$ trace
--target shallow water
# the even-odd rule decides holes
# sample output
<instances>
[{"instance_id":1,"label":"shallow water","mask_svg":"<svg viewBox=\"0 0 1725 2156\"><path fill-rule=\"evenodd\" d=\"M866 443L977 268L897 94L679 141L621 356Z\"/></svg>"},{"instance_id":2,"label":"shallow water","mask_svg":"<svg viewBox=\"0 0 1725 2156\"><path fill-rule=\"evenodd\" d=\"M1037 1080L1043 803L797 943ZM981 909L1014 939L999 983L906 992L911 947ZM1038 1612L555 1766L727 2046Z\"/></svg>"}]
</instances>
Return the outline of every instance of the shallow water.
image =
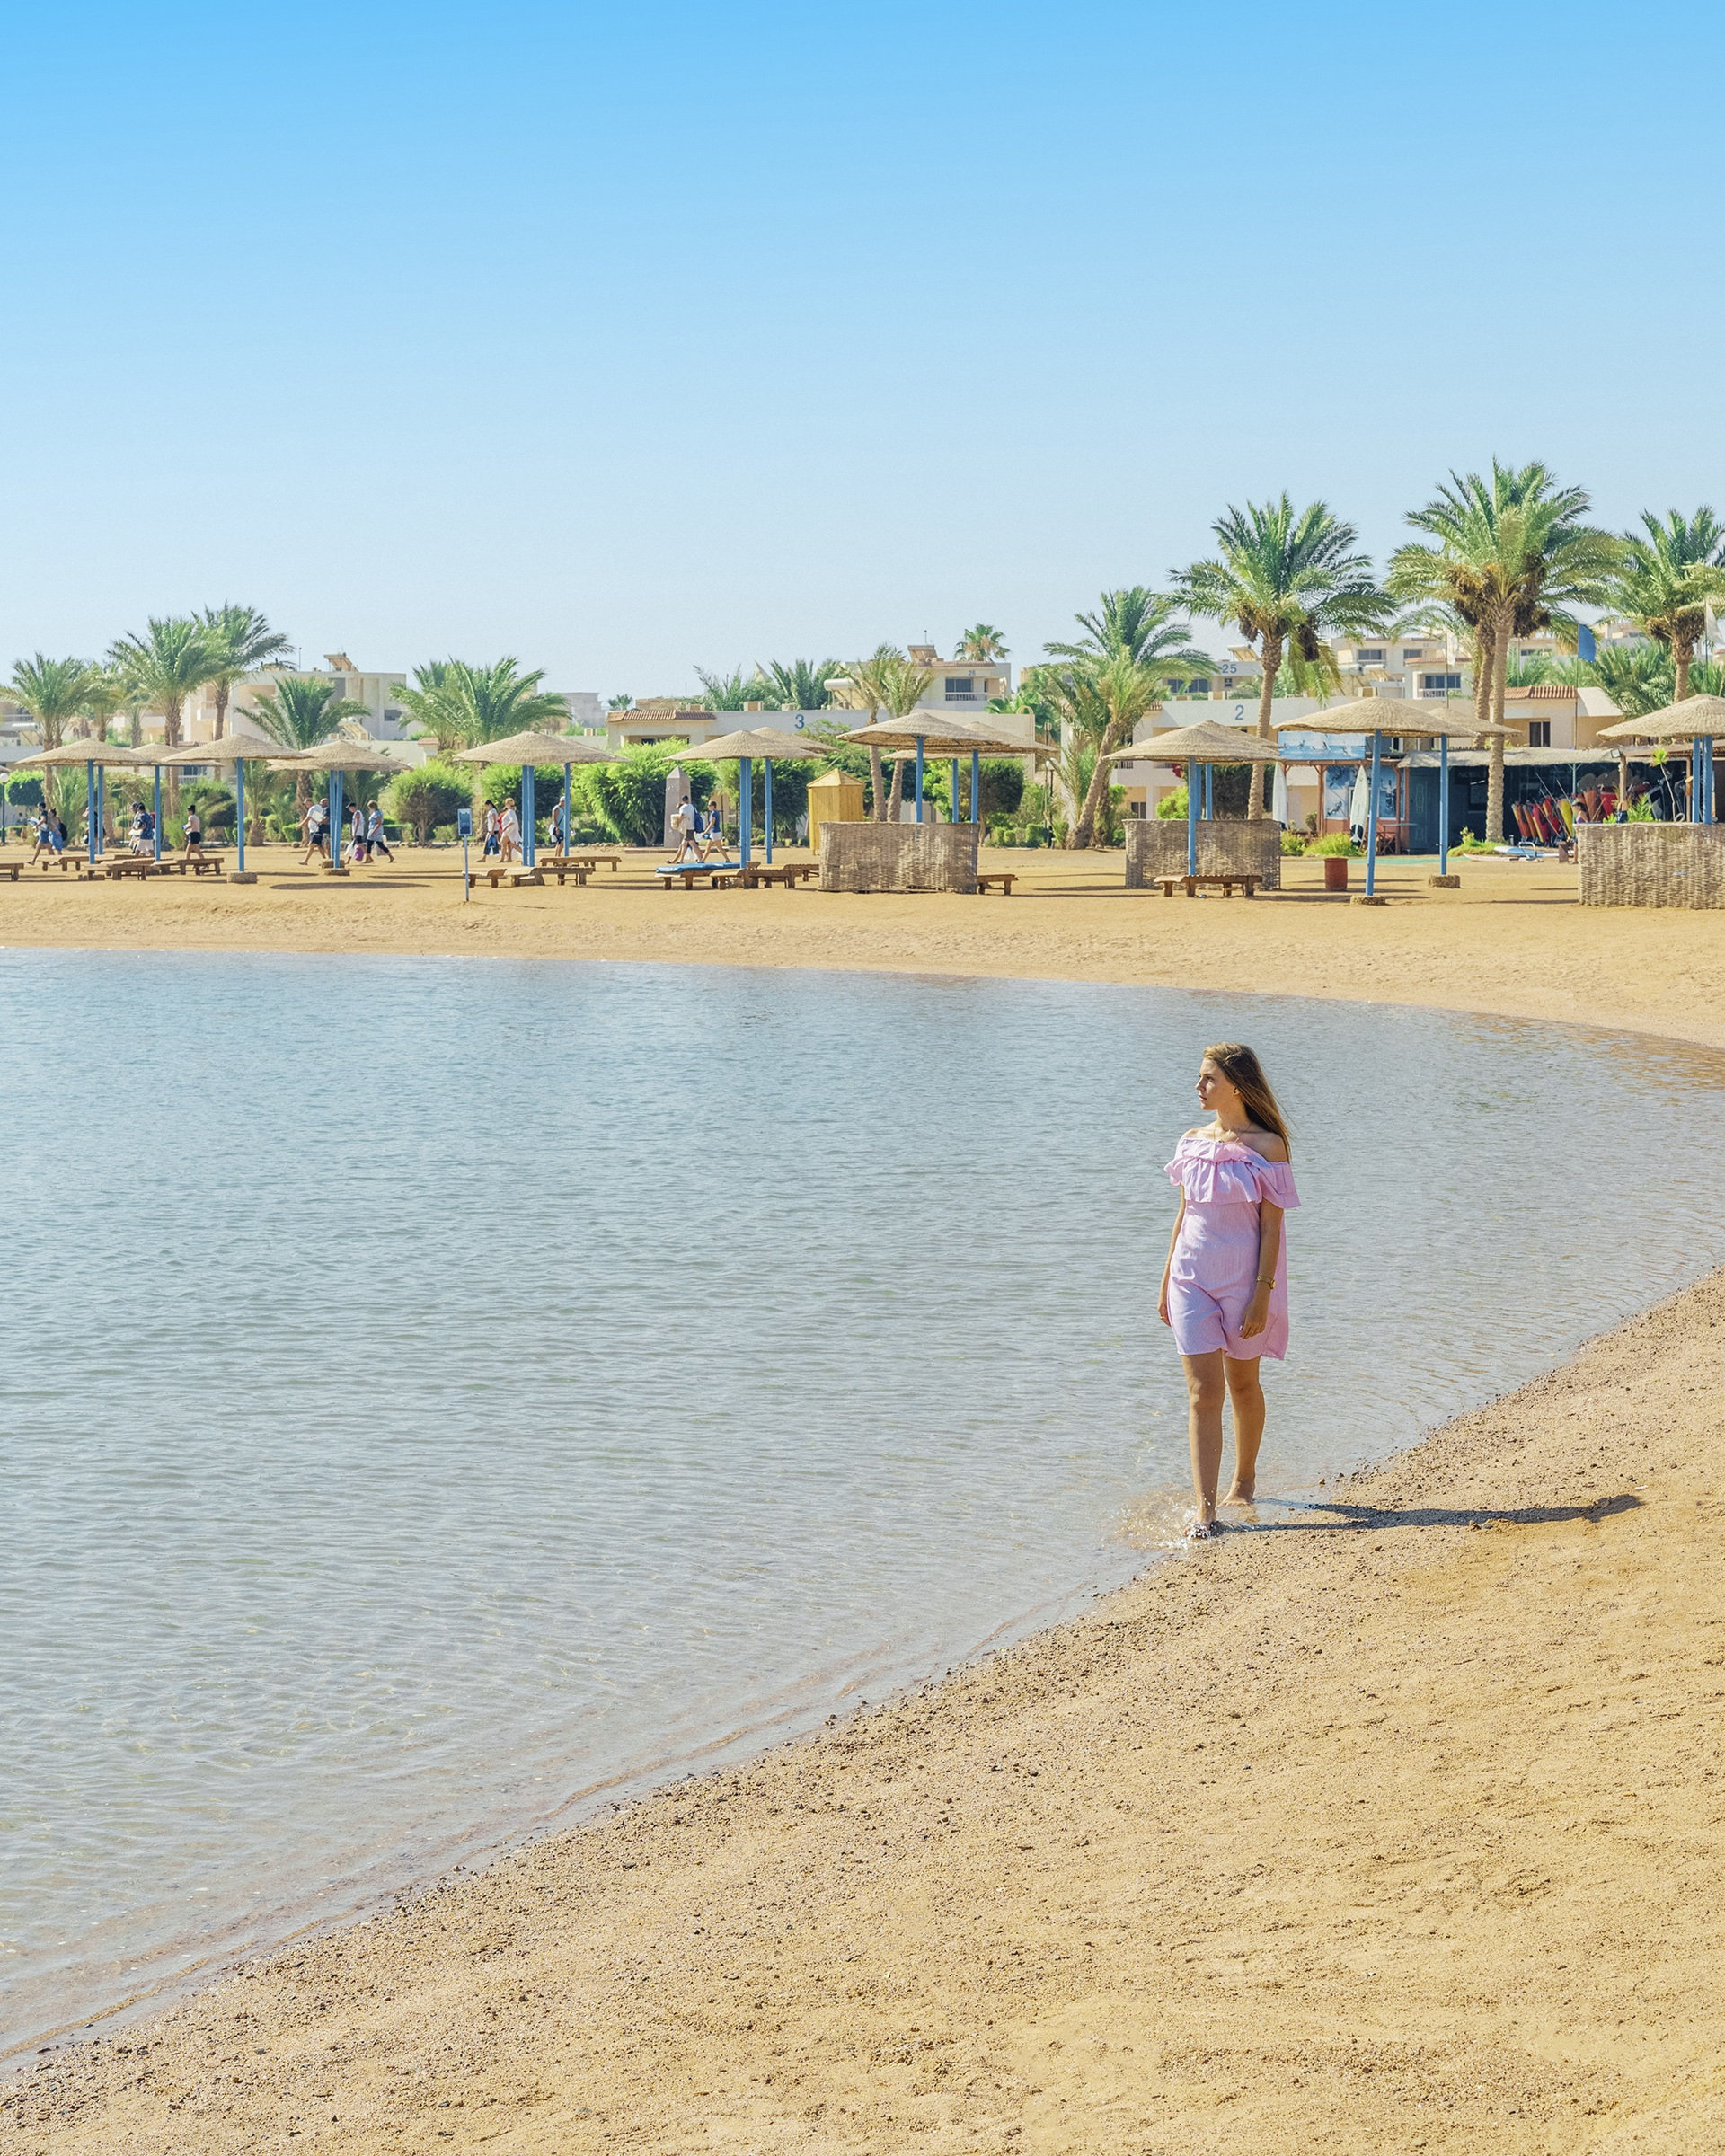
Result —
<instances>
[{"instance_id":1,"label":"shallow water","mask_svg":"<svg viewBox=\"0 0 1725 2156\"><path fill-rule=\"evenodd\" d=\"M1262 1489L1291 1492L1399 1445L1719 1261L1720 1058L1606 1036L1376 1007L998 981L465 961L0 953L0 1182L12 1202L0 1615L0 1971L5 2051L368 1898L592 1798L886 1692L1116 1582L1176 1531L1186 1479L1180 1372L1153 1303L1174 1198L1160 1168L1188 1123L1198 1051L1218 1033L1253 1040L1285 1093L1305 1206L1290 1221L1293 1350L1275 1371Z\"/></svg>"}]
</instances>

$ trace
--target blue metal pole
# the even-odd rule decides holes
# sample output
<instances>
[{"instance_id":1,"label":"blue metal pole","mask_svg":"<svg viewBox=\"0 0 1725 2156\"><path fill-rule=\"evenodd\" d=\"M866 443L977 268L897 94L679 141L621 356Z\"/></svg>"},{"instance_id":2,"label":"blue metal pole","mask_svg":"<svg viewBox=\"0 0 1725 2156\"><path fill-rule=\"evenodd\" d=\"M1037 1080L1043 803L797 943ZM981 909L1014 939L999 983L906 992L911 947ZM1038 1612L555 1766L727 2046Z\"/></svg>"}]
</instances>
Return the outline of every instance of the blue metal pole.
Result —
<instances>
[{"instance_id":1,"label":"blue metal pole","mask_svg":"<svg viewBox=\"0 0 1725 2156\"><path fill-rule=\"evenodd\" d=\"M1703 737L1703 821L1712 825L1715 820L1714 745L1712 736Z\"/></svg>"},{"instance_id":2,"label":"blue metal pole","mask_svg":"<svg viewBox=\"0 0 1725 2156\"><path fill-rule=\"evenodd\" d=\"M924 737L919 734L916 738L915 788L916 820L919 826L924 819Z\"/></svg>"},{"instance_id":3,"label":"blue metal pole","mask_svg":"<svg viewBox=\"0 0 1725 2156\"><path fill-rule=\"evenodd\" d=\"M955 825L961 820L960 815L960 758L955 755L951 760L951 821Z\"/></svg>"},{"instance_id":4,"label":"blue metal pole","mask_svg":"<svg viewBox=\"0 0 1725 2156\"><path fill-rule=\"evenodd\" d=\"M979 826L981 822L980 810L981 793L980 774L980 751L973 750L971 757L970 784L971 788L970 801L971 816L969 820Z\"/></svg>"},{"instance_id":5,"label":"blue metal pole","mask_svg":"<svg viewBox=\"0 0 1725 2156\"><path fill-rule=\"evenodd\" d=\"M237 871L243 874L245 868L245 818L243 778L244 759L237 759L234 764L235 789Z\"/></svg>"},{"instance_id":6,"label":"blue metal pole","mask_svg":"<svg viewBox=\"0 0 1725 2156\"><path fill-rule=\"evenodd\" d=\"M341 826L343 806L343 788L341 772L332 772L331 779L330 865L333 868L340 868L342 845Z\"/></svg>"},{"instance_id":7,"label":"blue metal pole","mask_svg":"<svg viewBox=\"0 0 1725 2156\"><path fill-rule=\"evenodd\" d=\"M1203 767L1189 762L1187 765L1188 814L1188 845L1187 873L1190 876L1197 875L1197 829L1199 796L1203 782L1202 774Z\"/></svg>"},{"instance_id":8,"label":"blue metal pole","mask_svg":"<svg viewBox=\"0 0 1725 2156\"><path fill-rule=\"evenodd\" d=\"M1447 755L1448 735L1440 736L1439 835L1440 874L1447 874L1447 829L1449 816L1449 785Z\"/></svg>"},{"instance_id":9,"label":"blue metal pole","mask_svg":"<svg viewBox=\"0 0 1725 2156\"><path fill-rule=\"evenodd\" d=\"M99 850L105 850L105 767L99 765L96 771L96 806L97 811L95 826Z\"/></svg>"},{"instance_id":10,"label":"blue metal pole","mask_svg":"<svg viewBox=\"0 0 1725 2156\"><path fill-rule=\"evenodd\" d=\"M1374 895L1378 812L1378 794L1382 736L1375 729L1371 737L1370 791L1368 812L1366 896Z\"/></svg>"},{"instance_id":11,"label":"blue metal pole","mask_svg":"<svg viewBox=\"0 0 1725 2156\"><path fill-rule=\"evenodd\" d=\"M89 859L93 861L100 854L100 835L95 793L95 767L93 762L86 761L86 851Z\"/></svg>"},{"instance_id":12,"label":"blue metal pole","mask_svg":"<svg viewBox=\"0 0 1725 2156\"><path fill-rule=\"evenodd\" d=\"M1214 820L1213 797L1214 793L1214 767L1207 764L1203 768L1204 792L1203 809L1204 821Z\"/></svg>"},{"instance_id":13,"label":"blue metal pole","mask_svg":"<svg viewBox=\"0 0 1725 2156\"><path fill-rule=\"evenodd\" d=\"M751 860L753 759L742 758L739 764L739 858L742 865L747 866Z\"/></svg>"},{"instance_id":14,"label":"blue metal pole","mask_svg":"<svg viewBox=\"0 0 1725 2156\"><path fill-rule=\"evenodd\" d=\"M154 833L153 857L158 863L162 856L162 812L161 791L161 767L158 764L154 768L153 808Z\"/></svg>"},{"instance_id":15,"label":"blue metal pole","mask_svg":"<svg viewBox=\"0 0 1725 2156\"><path fill-rule=\"evenodd\" d=\"M536 811L535 767L530 764L522 767L523 831L523 856L525 864L530 868L535 864Z\"/></svg>"},{"instance_id":16,"label":"blue metal pole","mask_svg":"<svg viewBox=\"0 0 1725 2156\"><path fill-rule=\"evenodd\" d=\"M562 798L562 829L559 851L566 855L569 851L571 818L571 767L567 763L564 766L564 783Z\"/></svg>"},{"instance_id":17,"label":"blue metal pole","mask_svg":"<svg viewBox=\"0 0 1725 2156\"><path fill-rule=\"evenodd\" d=\"M770 756L763 759L765 800L764 806L765 861L770 867L773 856L773 760Z\"/></svg>"}]
</instances>

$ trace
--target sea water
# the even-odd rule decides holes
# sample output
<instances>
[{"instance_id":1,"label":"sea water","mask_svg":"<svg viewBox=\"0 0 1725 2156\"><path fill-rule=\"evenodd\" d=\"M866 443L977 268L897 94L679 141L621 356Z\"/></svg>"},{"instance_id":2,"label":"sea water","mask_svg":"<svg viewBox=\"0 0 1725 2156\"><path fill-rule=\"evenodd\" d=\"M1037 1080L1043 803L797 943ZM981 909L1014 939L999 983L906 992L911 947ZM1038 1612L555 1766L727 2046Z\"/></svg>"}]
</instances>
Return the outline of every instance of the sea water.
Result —
<instances>
[{"instance_id":1,"label":"sea water","mask_svg":"<svg viewBox=\"0 0 1725 2156\"><path fill-rule=\"evenodd\" d=\"M1303 1207L1289 1218L1292 1351L1271 1373L1262 1489L1289 1493L1393 1449L1720 1260L1721 1059L1606 1034L1366 1005L951 978L461 960L0 953L0 1181L8 1208L0 1585L0 2052L27 2047L598 1800L811 1726L1071 1608L1172 1541L1188 1498L1181 1371L1154 1305L1175 1197L1161 1169L1197 1110L1190 1089L1202 1047L1220 1035L1257 1046L1290 1112Z\"/></svg>"}]
</instances>

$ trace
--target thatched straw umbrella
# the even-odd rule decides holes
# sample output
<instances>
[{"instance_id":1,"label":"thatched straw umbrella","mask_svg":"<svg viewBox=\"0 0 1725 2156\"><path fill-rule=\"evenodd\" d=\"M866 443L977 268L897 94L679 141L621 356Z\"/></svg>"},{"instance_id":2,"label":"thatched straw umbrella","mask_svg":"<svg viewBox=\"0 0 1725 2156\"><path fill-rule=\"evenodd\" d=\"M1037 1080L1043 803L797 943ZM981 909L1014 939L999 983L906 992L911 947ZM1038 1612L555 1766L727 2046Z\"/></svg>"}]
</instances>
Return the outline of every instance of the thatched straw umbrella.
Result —
<instances>
[{"instance_id":1,"label":"thatched straw umbrella","mask_svg":"<svg viewBox=\"0 0 1725 2156\"><path fill-rule=\"evenodd\" d=\"M244 766L249 763L264 763L279 769L290 755L296 764L303 764L304 758L262 736L229 732L218 740L188 744L161 755L157 764L173 768L228 765L234 773L237 863L234 880L255 880L245 869L245 826Z\"/></svg>"},{"instance_id":2,"label":"thatched straw umbrella","mask_svg":"<svg viewBox=\"0 0 1725 2156\"><path fill-rule=\"evenodd\" d=\"M341 863L341 832L343 807L343 774L349 771L401 773L412 767L371 741L359 742L336 733L304 751L278 748L269 759L272 768L290 772L327 773L331 855L329 864L332 872L345 873Z\"/></svg>"},{"instance_id":3,"label":"thatched straw umbrella","mask_svg":"<svg viewBox=\"0 0 1725 2156\"><path fill-rule=\"evenodd\" d=\"M1714 820L1714 738L1725 732L1725 700L1711 694L1695 694L1672 705L1600 729L1600 740L1687 740L1690 744L1690 820L1712 824Z\"/></svg>"},{"instance_id":4,"label":"thatched straw umbrella","mask_svg":"<svg viewBox=\"0 0 1725 2156\"><path fill-rule=\"evenodd\" d=\"M951 757L956 769L959 755L969 753L972 759L973 809L979 804L980 759L984 753L1051 756L1057 753L1049 744L1035 741L1027 743L1008 738L985 722L919 707L903 718L879 721L836 737L845 744L885 750L910 749L915 751L916 820L922 822L924 755L928 753ZM979 822L979 813L971 819Z\"/></svg>"},{"instance_id":5,"label":"thatched straw umbrella","mask_svg":"<svg viewBox=\"0 0 1725 2156\"><path fill-rule=\"evenodd\" d=\"M1280 761L1277 748L1240 729L1207 719L1183 728L1175 729L1110 753L1109 760L1115 763L1144 759L1187 765L1188 817L1188 875L1196 875L1200 797L1203 800L1204 820L1212 820L1213 786L1207 778L1216 765L1273 764ZM1208 782L1203 787L1194 782L1194 772L1204 772Z\"/></svg>"},{"instance_id":6,"label":"thatched straw umbrella","mask_svg":"<svg viewBox=\"0 0 1725 2156\"><path fill-rule=\"evenodd\" d=\"M739 851L741 864L747 868L752 856L753 764L758 759L765 766L765 852L769 866L773 857L773 764L775 760L805 760L830 753L818 737L800 736L771 726L737 730L702 744L694 753L703 760L716 762L731 761L739 763Z\"/></svg>"},{"instance_id":7,"label":"thatched straw umbrella","mask_svg":"<svg viewBox=\"0 0 1725 2156\"><path fill-rule=\"evenodd\" d=\"M104 741L70 741L17 760L12 771L50 770L84 766L86 773L86 807L90 859L99 858L103 849L102 832L105 807L102 773L108 768L136 769L148 767L154 760L152 751ZM159 834L159 773L156 790L156 822Z\"/></svg>"},{"instance_id":8,"label":"thatched straw umbrella","mask_svg":"<svg viewBox=\"0 0 1725 2156\"><path fill-rule=\"evenodd\" d=\"M536 857L535 765L562 764L564 776L562 806L563 851L567 851L571 816L571 765L611 763L617 759L602 745L581 737L528 730L457 752L453 761L484 766L518 766L522 772L524 862L533 867Z\"/></svg>"}]
</instances>

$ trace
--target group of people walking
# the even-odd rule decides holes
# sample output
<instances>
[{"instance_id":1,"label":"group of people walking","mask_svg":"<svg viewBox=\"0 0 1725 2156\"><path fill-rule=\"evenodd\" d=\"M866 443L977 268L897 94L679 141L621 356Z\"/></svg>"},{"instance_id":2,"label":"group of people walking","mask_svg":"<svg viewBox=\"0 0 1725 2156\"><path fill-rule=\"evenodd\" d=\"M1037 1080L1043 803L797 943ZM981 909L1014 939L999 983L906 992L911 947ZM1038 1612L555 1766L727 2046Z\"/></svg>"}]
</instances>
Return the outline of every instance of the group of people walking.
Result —
<instances>
[{"instance_id":1,"label":"group of people walking","mask_svg":"<svg viewBox=\"0 0 1725 2156\"><path fill-rule=\"evenodd\" d=\"M690 798L681 801L672 814L671 824L678 840L677 850L672 857L674 863L693 857L705 862L716 852L722 854L726 850L718 800L715 796L705 813L697 810Z\"/></svg>"},{"instance_id":2,"label":"group of people walking","mask_svg":"<svg viewBox=\"0 0 1725 2156\"><path fill-rule=\"evenodd\" d=\"M381 808L375 803L368 811L357 802L351 811L341 860L348 865L364 865L376 856L393 862L394 857L387 843ZM328 803L323 797L313 797L300 818L304 846L301 865L307 865L314 857L330 860L330 817Z\"/></svg>"}]
</instances>

